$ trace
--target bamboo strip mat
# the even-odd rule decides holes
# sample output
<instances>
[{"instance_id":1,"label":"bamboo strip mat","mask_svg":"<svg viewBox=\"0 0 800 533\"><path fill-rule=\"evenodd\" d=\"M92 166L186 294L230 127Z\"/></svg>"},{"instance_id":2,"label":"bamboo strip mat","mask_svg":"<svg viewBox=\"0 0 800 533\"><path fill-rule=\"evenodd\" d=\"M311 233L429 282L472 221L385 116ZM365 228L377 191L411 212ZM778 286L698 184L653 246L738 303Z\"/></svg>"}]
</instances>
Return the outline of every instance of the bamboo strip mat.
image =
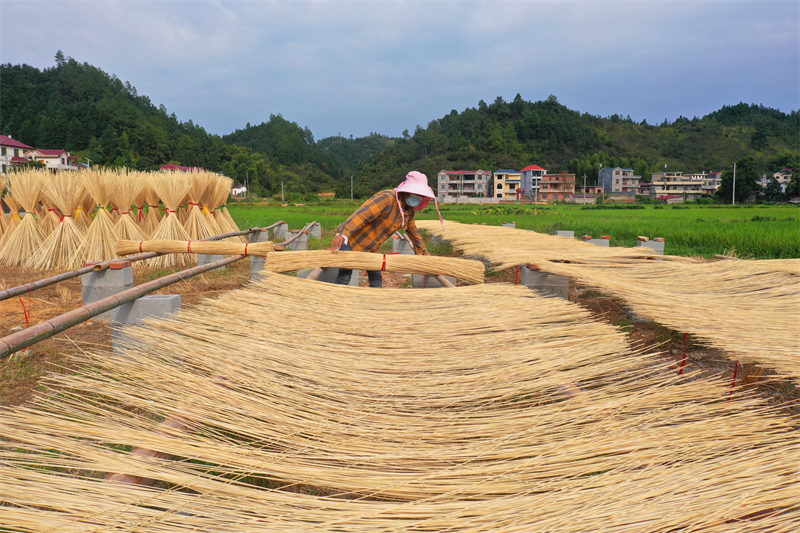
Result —
<instances>
[{"instance_id":1,"label":"bamboo strip mat","mask_svg":"<svg viewBox=\"0 0 800 533\"><path fill-rule=\"evenodd\" d=\"M266 273L264 280L174 317L131 330L131 347L118 356L95 356L82 372L52 375L48 390L32 406L0 411L0 523L15 530L42 531L542 531L791 531L800 521L800 440L791 420L744 394L729 396L728 381L677 375L627 343L624 335L570 302L538 297L526 288L498 283L435 291L341 287ZM101 480L109 472L129 473L158 480L152 488ZM154 459L127 453L135 445L177 456L179 460ZM164 418L183 421L189 432L158 426Z\"/></svg>"}]
</instances>

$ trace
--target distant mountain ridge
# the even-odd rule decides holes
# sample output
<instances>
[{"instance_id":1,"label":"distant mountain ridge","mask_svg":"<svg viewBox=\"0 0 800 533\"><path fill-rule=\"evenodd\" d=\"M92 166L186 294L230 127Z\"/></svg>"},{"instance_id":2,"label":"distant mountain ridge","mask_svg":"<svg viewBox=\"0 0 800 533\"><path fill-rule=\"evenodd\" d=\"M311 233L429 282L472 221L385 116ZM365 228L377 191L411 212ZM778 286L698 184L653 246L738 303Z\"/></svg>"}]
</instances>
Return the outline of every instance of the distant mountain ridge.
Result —
<instances>
[{"instance_id":1,"label":"distant mountain ridge","mask_svg":"<svg viewBox=\"0 0 800 533\"><path fill-rule=\"evenodd\" d=\"M782 166L797 166L800 129L798 110L787 113L759 105L741 103L724 107L702 118L683 118L656 126L615 115L603 118L567 109L553 96L538 102L525 101L519 94L509 103L499 97L490 104L480 101L477 106L449 113L397 138L374 134L359 138L331 137L315 141L310 130L273 113L266 122L247 126L222 137L210 134L192 121L181 122L163 106L157 107L132 86L86 63L80 63L59 53L54 67L42 70L26 65L0 65L0 132L36 147L65 148L83 160L90 159L93 163L150 170L166 163L199 166L227 174L263 195L279 194L282 183L297 196L330 190L349 197L350 179L354 176L355 194L362 197L383 187L396 185L409 169L421 170L432 177L441 169L477 169L520 168L534 163L554 171L567 170L594 182L600 165L629 167L644 177L663 168L688 171L722 170L743 157L752 157L764 172Z\"/></svg>"}]
</instances>

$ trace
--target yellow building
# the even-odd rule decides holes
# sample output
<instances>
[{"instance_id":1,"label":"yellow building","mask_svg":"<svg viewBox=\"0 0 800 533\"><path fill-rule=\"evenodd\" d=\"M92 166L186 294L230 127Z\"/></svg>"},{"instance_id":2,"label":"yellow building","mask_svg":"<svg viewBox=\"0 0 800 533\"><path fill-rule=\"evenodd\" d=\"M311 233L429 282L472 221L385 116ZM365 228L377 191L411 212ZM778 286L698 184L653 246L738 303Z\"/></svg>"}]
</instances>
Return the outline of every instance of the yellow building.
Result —
<instances>
[{"instance_id":1,"label":"yellow building","mask_svg":"<svg viewBox=\"0 0 800 533\"><path fill-rule=\"evenodd\" d=\"M493 194L494 198L502 200L517 200L517 190L519 187L521 179L521 172L510 169L498 169L493 174L494 183L493 188Z\"/></svg>"}]
</instances>

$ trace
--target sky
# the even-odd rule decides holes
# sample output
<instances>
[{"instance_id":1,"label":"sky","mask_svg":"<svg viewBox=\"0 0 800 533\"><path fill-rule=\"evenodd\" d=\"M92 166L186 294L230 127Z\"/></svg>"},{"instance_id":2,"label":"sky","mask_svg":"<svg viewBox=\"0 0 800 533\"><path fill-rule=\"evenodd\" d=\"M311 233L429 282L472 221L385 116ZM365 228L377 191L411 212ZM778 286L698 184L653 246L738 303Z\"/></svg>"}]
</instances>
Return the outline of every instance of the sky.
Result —
<instances>
[{"instance_id":1,"label":"sky","mask_svg":"<svg viewBox=\"0 0 800 533\"><path fill-rule=\"evenodd\" d=\"M560 103L574 110L602 116L617 114L653 124L682 117L703 116L724 106L741 102L761 104L787 112L800 108L800 2L767 0L736 2L727 0L661 1L398 1L128 0L123 1L79 0L0 0L0 62L52 68L56 51L128 81L155 104L220 136L267 120L274 113L310 129L316 139L337 135L360 137L373 132L394 137L448 114L500 98L510 101L519 93L524 100L537 101L554 94Z\"/></svg>"}]
</instances>

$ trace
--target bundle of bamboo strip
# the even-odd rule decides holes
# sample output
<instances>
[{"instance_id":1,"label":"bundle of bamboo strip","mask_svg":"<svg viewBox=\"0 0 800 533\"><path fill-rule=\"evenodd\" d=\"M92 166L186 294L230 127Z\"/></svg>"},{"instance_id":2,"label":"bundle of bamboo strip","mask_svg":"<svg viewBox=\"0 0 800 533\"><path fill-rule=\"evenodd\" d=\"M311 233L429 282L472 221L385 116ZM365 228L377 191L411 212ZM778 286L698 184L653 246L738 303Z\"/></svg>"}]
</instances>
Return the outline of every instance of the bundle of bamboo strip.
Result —
<instances>
[{"instance_id":1,"label":"bundle of bamboo strip","mask_svg":"<svg viewBox=\"0 0 800 533\"><path fill-rule=\"evenodd\" d=\"M47 270L55 268L71 268L78 265L73 258L83 239L84 233L80 225L76 223L74 214L83 194L83 183L76 172L58 172L50 179L46 181L43 190L44 195L49 202L58 207L62 215L57 226L46 238L39 249L25 261L24 266L31 269L40 270Z\"/></svg>"},{"instance_id":2,"label":"bundle of bamboo strip","mask_svg":"<svg viewBox=\"0 0 800 533\"><path fill-rule=\"evenodd\" d=\"M212 236L216 234L209 225L200 208L200 202L205 193L205 191L211 184L210 180L214 178L214 175L208 172L192 172L187 175L190 185L187 203L187 211L188 213L184 222L184 227L188 235L190 240L199 240Z\"/></svg>"},{"instance_id":3,"label":"bundle of bamboo strip","mask_svg":"<svg viewBox=\"0 0 800 533\"><path fill-rule=\"evenodd\" d=\"M3 199L3 192L0 188L0 243L2 240L3 235L7 228L7 218L5 214L5 211Z\"/></svg>"},{"instance_id":4,"label":"bundle of bamboo strip","mask_svg":"<svg viewBox=\"0 0 800 533\"><path fill-rule=\"evenodd\" d=\"M25 170L12 173L9 177L10 190L13 197L22 207L24 211L19 223L9 235L0 251L0 265L11 267L20 266L40 248L45 238L34 214L36 206L42 193L42 187L45 177L51 177L47 171L33 170ZM12 220L15 216L15 211L12 210Z\"/></svg>"},{"instance_id":5,"label":"bundle of bamboo strip","mask_svg":"<svg viewBox=\"0 0 800 533\"><path fill-rule=\"evenodd\" d=\"M234 224L231 224L229 214L226 218L225 213L224 205L230 194L230 190L233 180L229 178L221 177L215 184L212 210L214 218L222 233L235 232L240 229ZM244 242L248 241L246 236L231 237L227 240L234 240Z\"/></svg>"},{"instance_id":6,"label":"bundle of bamboo strip","mask_svg":"<svg viewBox=\"0 0 800 533\"><path fill-rule=\"evenodd\" d=\"M154 177L154 173L147 173L143 182L144 201L146 206L146 213L141 226L143 232L148 238L152 236L160 220L159 211L159 197L152 185Z\"/></svg>"},{"instance_id":7,"label":"bundle of bamboo strip","mask_svg":"<svg viewBox=\"0 0 800 533\"><path fill-rule=\"evenodd\" d=\"M164 204L167 210L150 238L152 240L173 240L186 241L190 240L188 235L177 215L177 210L180 202L186 195L191 185L183 174L174 172L154 173L150 182L152 188ZM188 265L194 261L194 256L190 254L167 254L150 259L146 261L147 266L154 268L168 268L176 266Z\"/></svg>"},{"instance_id":8,"label":"bundle of bamboo strip","mask_svg":"<svg viewBox=\"0 0 800 533\"><path fill-rule=\"evenodd\" d=\"M141 230L131 214L131 207L142 188L141 173L130 173L125 170L106 174L109 181L108 188L110 195L110 201L120 215L115 225L115 233L120 239L141 240L145 238Z\"/></svg>"},{"instance_id":9,"label":"bundle of bamboo strip","mask_svg":"<svg viewBox=\"0 0 800 533\"><path fill-rule=\"evenodd\" d=\"M153 240L141 241L119 240L116 244L116 253L121 256L145 252L206 254L215 255L252 255L265 256L274 250L273 242L269 241L257 243L237 243L221 241L188 241L166 240Z\"/></svg>"},{"instance_id":10,"label":"bundle of bamboo strip","mask_svg":"<svg viewBox=\"0 0 800 533\"><path fill-rule=\"evenodd\" d=\"M5 220L5 231L0 236L0 249L2 249L4 244L8 239L14 230L20 223L19 211L21 207L19 203L14 198L10 190L4 196L3 200L9 209L9 215L6 217L3 213L3 217Z\"/></svg>"},{"instance_id":11,"label":"bundle of bamboo strip","mask_svg":"<svg viewBox=\"0 0 800 533\"><path fill-rule=\"evenodd\" d=\"M264 270L276 272L286 272L305 268L324 267L335 267L351 269L371 270L418 274L437 274L453 276L458 279L473 284L484 283L484 264L479 261L450 257L422 255L388 254L346 251L313 250L315 251L295 251L270 254Z\"/></svg>"},{"instance_id":12,"label":"bundle of bamboo strip","mask_svg":"<svg viewBox=\"0 0 800 533\"><path fill-rule=\"evenodd\" d=\"M61 216L58 210L50 202L48 198L42 198L42 202L39 211L39 218L40 226L44 235L46 236L52 233L56 228L60 220Z\"/></svg>"},{"instance_id":13,"label":"bundle of bamboo strip","mask_svg":"<svg viewBox=\"0 0 800 533\"><path fill-rule=\"evenodd\" d=\"M213 173L209 179L208 184L201 198L202 213L203 217L213 234L218 234L225 233L230 230L224 231L217 222L214 216L216 210L224 201L218 203L218 192L221 187L225 187L226 182L231 179Z\"/></svg>"},{"instance_id":14,"label":"bundle of bamboo strip","mask_svg":"<svg viewBox=\"0 0 800 533\"><path fill-rule=\"evenodd\" d=\"M118 239L111 216L107 209L110 197L109 187L112 185L103 173L97 172L86 172L81 174L84 186L96 205L94 217L87 231L81 244L75 252L74 263L79 264L104 261L116 257L115 244Z\"/></svg>"},{"instance_id":15,"label":"bundle of bamboo strip","mask_svg":"<svg viewBox=\"0 0 800 533\"><path fill-rule=\"evenodd\" d=\"M141 184L141 188L134 201L136 212L136 217L135 219L142 233L145 233L143 228L146 212L145 213L146 193L146 189L149 187L148 182L148 173L141 173L139 179Z\"/></svg>"},{"instance_id":16,"label":"bundle of bamboo strip","mask_svg":"<svg viewBox=\"0 0 800 533\"><path fill-rule=\"evenodd\" d=\"M84 188L78 207L76 207L75 218L76 223L80 224L84 231L87 230L91 223L91 214L95 208L95 201L91 194ZM90 171L86 170L81 172L81 174L92 172Z\"/></svg>"}]
</instances>

